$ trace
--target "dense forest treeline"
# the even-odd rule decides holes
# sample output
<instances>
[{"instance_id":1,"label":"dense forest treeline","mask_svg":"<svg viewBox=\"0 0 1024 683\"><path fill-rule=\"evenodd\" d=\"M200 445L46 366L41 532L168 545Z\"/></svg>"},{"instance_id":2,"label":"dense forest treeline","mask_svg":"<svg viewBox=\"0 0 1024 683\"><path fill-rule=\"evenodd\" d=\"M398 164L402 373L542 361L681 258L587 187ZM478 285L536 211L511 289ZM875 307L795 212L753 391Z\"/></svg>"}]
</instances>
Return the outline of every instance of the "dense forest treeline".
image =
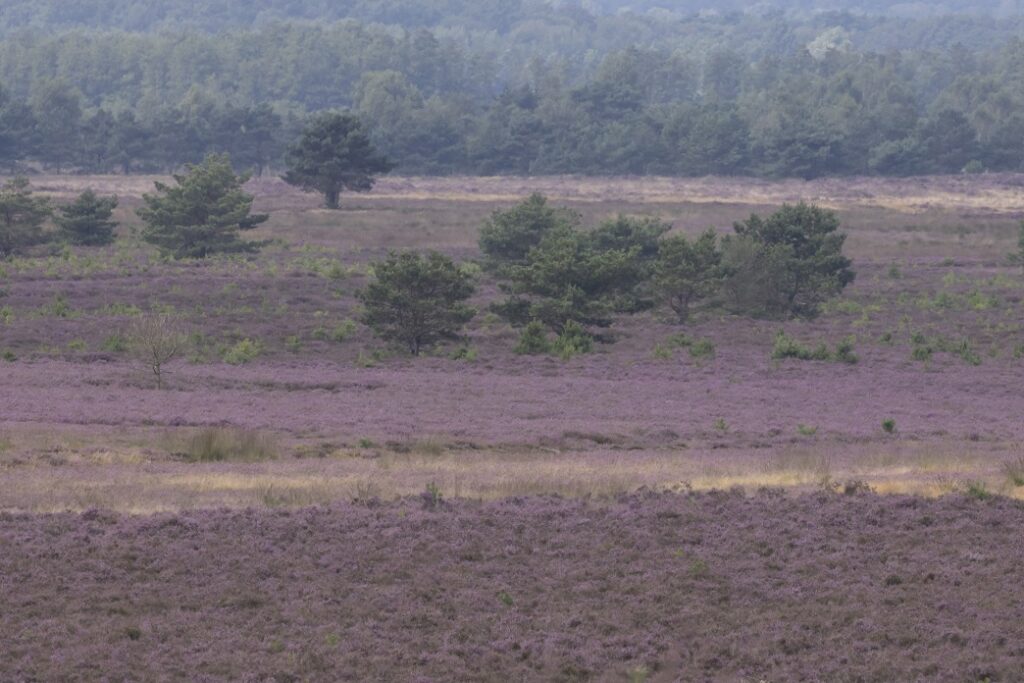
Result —
<instances>
[{"instance_id":1,"label":"dense forest treeline","mask_svg":"<svg viewBox=\"0 0 1024 683\"><path fill-rule=\"evenodd\" d=\"M57 4L10 2L0 27L37 26L8 33L0 42L0 166L101 172L166 171L226 150L240 169L275 167L311 112L350 108L362 117L375 142L406 173L548 174L793 175L958 173L964 170L1020 170L1024 161L1024 33L1023 19L962 16L911 18L822 14L799 19L770 12L676 18L656 12L613 14L614 3L562 4L539 2L351 2L159 3L104 0L57 12ZM283 17L371 18L371 9L382 23L277 21ZM157 28L178 26L154 32L57 29L66 25ZM201 28L184 29L177 22L189 9ZM213 34L207 30L246 24L254 25Z\"/></svg>"},{"instance_id":2,"label":"dense forest treeline","mask_svg":"<svg viewBox=\"0 0 1024 683\"><path fill-rule=\"evenodd\" d=\"M25 28L60 30L75 28L94 28L151 31L187 26L214 32L284 20L335 21L345 19L410 27L456 26L507 32L527 22L570 16L597 18L630 14L659 18L682 18L698 14L741 13L751 15L777 14L805 17L826 12L848 12L856 14L914 18L945 16L956 14L1005 17L1022 13L1018 0L947 0L940 2L908 2L901 0L766 0L754 3L731 0L204 0L74 0L5 0L0 20L0 34Z\"/></svg>"}]
</instances>

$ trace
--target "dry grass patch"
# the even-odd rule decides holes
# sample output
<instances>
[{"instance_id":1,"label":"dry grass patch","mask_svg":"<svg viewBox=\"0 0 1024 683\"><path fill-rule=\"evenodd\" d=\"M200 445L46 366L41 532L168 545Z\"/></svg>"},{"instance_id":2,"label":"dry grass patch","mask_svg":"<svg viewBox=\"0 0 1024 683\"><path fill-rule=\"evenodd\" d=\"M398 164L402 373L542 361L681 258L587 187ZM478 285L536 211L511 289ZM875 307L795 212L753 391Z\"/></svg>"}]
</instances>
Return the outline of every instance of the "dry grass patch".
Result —
<instances>
[{"instance_id":1,"label":"dry grass patch","mask_svg":"<svg viewBox=\"0 0 1024 683\"><path fill-rule=\"evenodd\" d=\"M279 444L274 436L264 431L232 427L211 427L201 429L180 441L177 449L171 451L188 462L255 462L276 459L279 453Z\"/></svg>"}]
</instances>

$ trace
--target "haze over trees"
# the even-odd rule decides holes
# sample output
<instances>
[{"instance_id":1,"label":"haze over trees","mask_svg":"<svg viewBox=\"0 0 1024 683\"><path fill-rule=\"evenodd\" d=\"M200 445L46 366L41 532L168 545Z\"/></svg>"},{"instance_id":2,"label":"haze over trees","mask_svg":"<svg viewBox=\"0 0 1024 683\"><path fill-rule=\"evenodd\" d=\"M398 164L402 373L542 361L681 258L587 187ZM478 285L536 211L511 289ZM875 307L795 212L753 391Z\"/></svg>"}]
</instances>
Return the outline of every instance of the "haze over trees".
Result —
<instances>
[{"instance_id":1,"label":"haze over trees","mask_svg":"<svg viewBox=\"0 0 1024 683\"><path fill-rule=\"evenodd\" d=\"M239 171L279 169L309 118L324 110L347 109L360 117L371 143L403 173L752 175L813 177L857 174L888 175L1020 170L1024 161L1023 20L1010 3L878 3L781 2L740 13L714 2L717 13L693 14L709 3L574 3L366 2L223 2L210 4L94 0L69 11L65 4L14 2L0 21L0 165L18 171L36 167L87 172L170 172L226 151Z\"/></svg>"}]
</instances>

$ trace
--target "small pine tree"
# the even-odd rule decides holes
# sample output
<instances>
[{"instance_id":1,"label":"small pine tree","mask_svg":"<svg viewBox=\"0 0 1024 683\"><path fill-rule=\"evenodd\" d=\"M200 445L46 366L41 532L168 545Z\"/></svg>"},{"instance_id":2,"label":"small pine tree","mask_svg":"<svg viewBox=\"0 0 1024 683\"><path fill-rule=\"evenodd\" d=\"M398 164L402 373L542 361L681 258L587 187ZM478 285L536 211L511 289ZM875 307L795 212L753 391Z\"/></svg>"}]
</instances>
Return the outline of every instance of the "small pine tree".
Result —
<instances>
[{"instance_id":1,"label":"small pine tree","mask_svg":"<svg viewBox=\"0 0 1024 683\"><path fill-rule=\"evenodd\" d=\"M62 238L70 244L85 246L102 246L114 242L114 233L117 223L111 219L114 210L118 204L117 196L98 197L92 189L87 189L72 204L60 207L56 221Z\"/></svg>"},{"instance_id":2,"label":"small pine tree","mask_svg":"<svg viewBox=\"0 0 1024 683\"><path fill-rule=\"evenodd\" d=\"M457 338L462 326L474 317L476 311L465 304L475 291L471 276L456 265L451 259L434 251L425 256L412 252L398 254L393 252L383 261L373 264L375 280L357 294L366 309L361 321L383 339L404 344L412 355L418 355L423 347L441 340Z\"/></svg>"},{"instance_id":3,"label":"small pine tree","mask_svg":"<svg viewBox=\"0 0 1024 683\"><path fill-rule=\"evenodd\" d=\"M656 294L677 316L680 323L688 321L692 304L716 294L721 284L721 253L718 249L716 233L709 230L693 241L682 235L670 237L661 242L654 270L654 285Z\"/></svg>"},{"instance_id":4,"label":"small pine tree","mask_svg":"<svg viewBox=\"0 0 1024 683\"><path fill-rule=\"evenodd\" d=\"M479 245L489 268L499 271L514 266L525 264L530 250L539 245L543 238L557 228L576 227L579 223L579 216L569 210L549 206L545 197L539 193L535 193L521 203L506 210L496 210L480 229Z\"/></svg>"},{"instance_id":5,"label":"small pine tree","mask_svg":"<svg viewBox=\"0 0 1024 683\"><path fill-rule=\"evenodd\" d=\"M20 253L27 248L46 241L47 237L43 230L43 224L52 214L52 208L49 199L33 196L29 181L22 176L7 181L0 189L0 258Z\"/></svg>"},{"instance_id":6,"label":"small pine tree","mask_svg":"<svg viewBox=\"0 0 1024 683\"><path fill-rule=\"evenodd\" d=\"M388 159L377 152L358 118L349 113L325 112L313 117L303 131L300 139L286 154L287 172L283 179L288 183L304 190L323 194L327 209L337 209L342 191L364 192L373 188L375 174L388 173L394 166Z\"/></svg>"},{"instance_id":7,"label":"small pine tree","mask_svg":"<svg viewBox=\"0 0 1024 683\"><path fill-rule=\"evenodd\" d=\"M174 176L176 187L156 182L157 195L143 195L145 206L137 211L146 224L142 239L160 248L161 252L174 258L204 258L215 253L241 253L257 251L264 243L240 239L240 232L254 228L268 219L267 215L250 213L254 197L243 190L242 186L248 179L247 175L237 176L231 165L229 157L225 155L209 155L199 166L189 166L186 174Z\"/></svg>"}]
</instances>

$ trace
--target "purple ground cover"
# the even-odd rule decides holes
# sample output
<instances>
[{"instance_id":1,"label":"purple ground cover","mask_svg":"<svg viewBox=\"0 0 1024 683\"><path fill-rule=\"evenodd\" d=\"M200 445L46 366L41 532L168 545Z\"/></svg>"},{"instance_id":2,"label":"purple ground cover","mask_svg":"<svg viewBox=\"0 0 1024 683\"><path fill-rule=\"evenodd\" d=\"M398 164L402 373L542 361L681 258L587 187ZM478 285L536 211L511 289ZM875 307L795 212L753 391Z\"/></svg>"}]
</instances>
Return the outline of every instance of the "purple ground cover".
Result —
<instances>
[{"instance_id":1,"label":"purple ground cover","mask_svg":"<svg viewBox=\"0 0 1024 683\"><path fill-rule=\"evenodd\" d=\"M427 510L418 499L384 505L330 507L286 512L214 511L132 518L97 512L56 516L0 515L0 679L7 681L94 680L299 681L621 681L840 681L1015 681L1024 667L1024 600L1021 589L1023 507L1014 501L827 495L791 497L765 492L750 498L727 493L699 495L639 494L604 506L553 499L521 499L486 505L458 502Z\"/></svg>"},{"instance_id":2,"label":"purple ground cover","mask_svg":"<svg viewBox=\"0 0 1024 683\"><path fill-rule=\"evenodd\" d=\"M430 437L487 444L535 443L573 431L609 436L646 446L709 438L772 442L772 434L789 440L799 424L816 424L821 436L862 439L882 437L881 420L893 417L906 437L963 439L973 434L1007 440L1024 439L1024 395L1020 391L1020 374L994 364L978 367L956 364L930 371L911 363L861 363L855 366L791 361L774 368L761 351L736 360L725 352L713 363L700 368L681 362L616 368L599 356L565 365L558 361L524 361L521 367L502 370L428 359L406 366L362 369L346 364L300 361L289 364L265 362L244 367L182 365L173 368L172 390L157 391L142 374L122 363L74 363L52 360L9 364L2 367L6 392L2 421L132 426L153 425L177 426L230 424L344 438L411 439ZM717 434L713 425L719 417L729 423L729 435Z\"/></svg>"}]
</instances>

